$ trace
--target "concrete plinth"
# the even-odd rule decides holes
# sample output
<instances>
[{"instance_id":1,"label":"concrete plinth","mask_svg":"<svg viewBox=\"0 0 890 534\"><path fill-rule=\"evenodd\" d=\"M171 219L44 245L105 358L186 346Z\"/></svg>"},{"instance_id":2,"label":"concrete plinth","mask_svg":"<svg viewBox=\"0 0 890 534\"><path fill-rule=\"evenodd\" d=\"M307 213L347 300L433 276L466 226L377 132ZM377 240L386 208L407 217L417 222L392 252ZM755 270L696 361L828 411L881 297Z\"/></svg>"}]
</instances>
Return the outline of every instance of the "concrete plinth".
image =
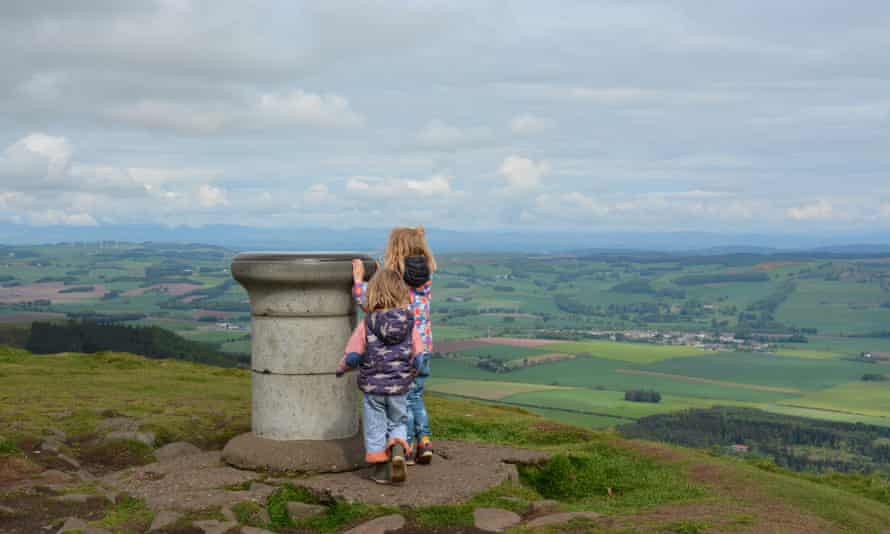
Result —
<instances>
[{"instance_id":1,"label":"concrete plinth","mask_svg":"<svg viewBox=\"0 0 890 534\"><path fill-rule=\"evenodd\" d=\"M248 292L251 304L252 360L252 432L232 439L223 450L223 460L240 467L292 471L333 472L355 469L362 465L364 453L359 430L359 396L354 373L338 379L334 373L355 323L356 307L351 295L352 275L351 259L361 257L368 273L377 267L368 256L348 253L244 253L236 256L232 263L232 275Z\"/></svg>"}]
</instances>

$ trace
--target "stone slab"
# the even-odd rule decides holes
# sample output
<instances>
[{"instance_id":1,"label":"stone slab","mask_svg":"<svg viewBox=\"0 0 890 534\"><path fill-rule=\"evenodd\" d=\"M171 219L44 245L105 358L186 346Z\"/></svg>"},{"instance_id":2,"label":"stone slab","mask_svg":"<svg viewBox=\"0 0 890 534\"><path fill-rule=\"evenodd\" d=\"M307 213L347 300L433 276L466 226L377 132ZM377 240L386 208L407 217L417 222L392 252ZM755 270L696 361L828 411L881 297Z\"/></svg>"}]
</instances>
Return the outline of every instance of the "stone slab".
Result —
<instances>
[{"instance_id":1,"label":"stone slab","mask_svg":"<svg viewBox=\"0 0 890 534\"><path fill-rule=\"evenodd\" d=\"M357 469L364 465L364 447L360 435L345 439L322 441L279 441L261 438L252 433L247 433L236 437L227 444L221 456L225 462L243 469L263 470L283 472L288 471L317 473L328 472L343 472Z\"/></svg>"},{"instance_id":2,"label":"stone slab","mask_svg":"<svg viewBox=\"0 0 890 534\"><path fill-rule=\"evenodd\" d=\"M291 481L296 485L306 487L316 492L324 493L353 502L363 502L383 505L416 507L460 503L477 493L509 480L517 481L518 475L515 464L538 464L550 458L549 454L540 451L458 441L438 441L434 444L436 455L430 465L409 467L407 481L399 485L381 485L369 480L370 469L344 473L327 474Z\"/></svg>"},{"instance_id":3,"label":"stone slab","mask_svg":"<svg viewBox=\"0 0 890 534\"><path fill-rule=\"evenodd\" d=\"M114 473L103 478L102 483L111 488L145 500L146 504L153 510L193 511L207 508L229 506L245 500L252 500L258 498L249 491L231 491L224 488L261 478L261 474L255 472L239 470L221 464L219 451L213 451L182 457L171 461L155 463Z\"/></svg>"},{"instance_id":4,"label":"stone slab","mask_svg":"<svg viewBox=\"0 0 890 534\"><path fill-rule=\"evenodd\" d=\"M479 529L490 532L501 532L521 522L521 517L517 514L511 511L497 508L478 508L474 510L474 526Z\"/></svg>"},{"instance_id":5,"label":"stone slab","mask_svg":"<svg viewBox=\"0 0 890 534\"><path fill-rule=\"evenodd\" d=\"M200 454L202 450L192 444L185 442L173 442L159 448L154 451L155 458L160 462L171 461L178 458L196 454Z\"/></svg>"},{"instance_id":6,"label":"stone slab","mask_svg":"<svg viewBox=\"0 0 890 534\"><path fill-rule=\"evenodd\" d=\"M534 528L565 523L566 523L576 518L596 519L600 517L600 514L593 512L566 512L564 513L557 513L539 517L527 523L528 528Z\"/></svg>"},{"instance_id":7,"label":"stone slab","mask_svg":"<svg viewBox=\"0 0 890 534\"><path fill-rule=\"evenodd\" d=\"M375 519L359 525L345 532L344 534L380 534L401 529L405 524L405 519L402 515L394 514Z\"/></svg>"}]
</instances>

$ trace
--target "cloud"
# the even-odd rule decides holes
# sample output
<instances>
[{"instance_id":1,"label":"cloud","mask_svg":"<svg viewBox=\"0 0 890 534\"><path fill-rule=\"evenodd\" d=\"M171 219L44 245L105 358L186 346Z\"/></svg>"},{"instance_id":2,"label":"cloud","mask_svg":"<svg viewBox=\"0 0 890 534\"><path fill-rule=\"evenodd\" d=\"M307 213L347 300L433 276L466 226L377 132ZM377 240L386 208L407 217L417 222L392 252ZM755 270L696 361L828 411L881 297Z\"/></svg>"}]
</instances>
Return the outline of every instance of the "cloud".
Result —
<instances>
[{"instance_id":1,"label":"cloud","mask_svg":"<svg viewBox=\"0 0 890 534\"><path fill-rule=\"evenodd\" d=\"M333 200L328 186L324 184L315 184L304 190L302 197L304 205L315 207L323 207L323 203Z\"/></svg>"},{"instance_id":2,"label":"cloud","mask_svg":"<svg viewBox=\"0 0 890 534\"><path fill-rule=\"evenodd\" d=\"M522 114L512 118L509 124L511 132L517 135L530 135L555 127L555 122L551 119L536 116L531 114Z\"/></svg>"},{"instance_id":3,"label":"cloud","mask_svg":"<svg viewBox=\"0 0 890 534\"><path fill-rule=\"evenodd\" d=\"M262 118L262 122L268 124L281 123L279 124L306 125L320 127L332 127L337 128L362 126L364 122L364 117L352 110L347 99L335 94L314 94L305 92L301 90L296 90L283 94L266 94L260 95L257 109Z\"/></svg>"},{"instance_id":4,"label":"cloud","mask_svg":"<svg viewBox=\"0 0 890 534\"><path fill-rule=\"evenodd\" d=\"M346 192L359 197L363 196L379 198L392 197L411 197L428 202L432 200L439 201L447 200L455 195L463 195L463 192L454 190L451 185L452 177L444 175L434 175L426 179L381 178L358 176L348 178L345 185Z\"/></svg>"},{"instance_id":5,"label":"cloud","mask_svg":"<svg viewBox=\"0 0 890 534\"><path fill-rule=\"evenodd\" d=\"M32 188L63 180L67 172L73 150L69 141L63 137L56 137L41 133L32 133L6 148L0 156L0 177L4 178L5 183L14 184L23 188Z\"/></svg>"},{"instance_id":6,"label":"cloud","mask_svg":"<svg viewBox=\"0 0 890 534\"><path fill-rule=\"evenodd\" d=\"M451 149L487 143L491 140L491 131L484 127L461 128L450 125L438 119L433 119L418 133L417 140L419 145L426 148L441 149Z\"/></svg>"},{"instance_id":7,"label":"cloud","mask_svg":"<svg viewBox=\"0 0 890 534\"><path fill-rule=\"evenodd\" d=\"M107 116L114 120L149 128L169 130L187 134L202 135L218 134L226 131L257 130L295 126L318 128L351 128L363 126L366 118L352 110L348 99L335 94L313 94L298 89L289 92L259 94L247 100L234 99L208 103L185 104L178 102L155 100L145 100L120 106L108 111Z\"/></svg>"},{"instance_id":8,"label":"cloud","mask_svg":"<svg viewBox=\"0 0 890 534\"><path fill-rule=\"evenodd\" d=\"M143 100L131 104L127 104L108 111L107 116L114 120L142 127L154 129L172 130L182 133L207 135L220 132L235 119L236 114L229 110L204 110L180 103L165 101Z\"/></svg>"},{"instance_id":9,"label":"cloud","mask_svg":"<svg viewBox=\"0 0 890 534\"><path fill-rule=\"evenodd\" d=\"M536 162L530 159L515 155L505 158L498 171L507 182L506 190L509 192L517 192L530 190L539 186L542 178L550 173L551 169L550 164L545 161Z\"/></svg>"},{"instance_id":10,"label":"cloud","mask_svg":"<svg viewBox=\"0 0 890 534\"><path fill-rule=\"evenodd\" d=\"M798 221L803 221L817 219L825 219L832 218L835 214L834 208L831 203L824 199L819 199L817 201L786 209L787 216L792 219Z\"/></svg>"},{"instance_id":11,"label":"cloud","mask_svg":"<svg viewBox=\"0 0 890 534\"><path fill-rule=\"evenodd\" d=\"M659 95L657 91L631 87L603 88L576 87L569 90L568 93L572 98L603 104L620 104L654 98Z\"/></svg>"},{"instance_id":12,"label":"cloud","mask_svg":"<svg viewBox=\"0 0 890 534\"><path fill-rule=\"evenodd\" d=\"M200 205L205 208L212 208L220 206L228 206L230 203L227 197L227 192L220 188L206 184L202 184L198 189L197 194L197 198Z\"/></svg>"}]
</instances>

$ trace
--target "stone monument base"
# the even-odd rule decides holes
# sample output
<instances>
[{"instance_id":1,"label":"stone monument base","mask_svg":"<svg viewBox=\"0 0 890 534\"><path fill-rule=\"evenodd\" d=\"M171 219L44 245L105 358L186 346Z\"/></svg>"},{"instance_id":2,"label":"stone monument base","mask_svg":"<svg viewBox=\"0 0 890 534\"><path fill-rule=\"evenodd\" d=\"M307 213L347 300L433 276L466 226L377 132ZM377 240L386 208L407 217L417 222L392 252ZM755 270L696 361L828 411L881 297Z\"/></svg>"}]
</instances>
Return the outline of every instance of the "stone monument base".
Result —
<instances>
[{"instance_id":1,"label":"stone monument base","mask_svg":"<svg viewBox=\"0 0 890 534\"><path fill-rule=\"evenodd\" d=\"M364 447L361 434L346 439L315 441L310 440L278 441L259 437L252 433L247 433L238 436L229 441L222 452L222 459L233 466L245 469L284 472L324 473L350 471L364 467Z\"/></svg>"}]
</instances>

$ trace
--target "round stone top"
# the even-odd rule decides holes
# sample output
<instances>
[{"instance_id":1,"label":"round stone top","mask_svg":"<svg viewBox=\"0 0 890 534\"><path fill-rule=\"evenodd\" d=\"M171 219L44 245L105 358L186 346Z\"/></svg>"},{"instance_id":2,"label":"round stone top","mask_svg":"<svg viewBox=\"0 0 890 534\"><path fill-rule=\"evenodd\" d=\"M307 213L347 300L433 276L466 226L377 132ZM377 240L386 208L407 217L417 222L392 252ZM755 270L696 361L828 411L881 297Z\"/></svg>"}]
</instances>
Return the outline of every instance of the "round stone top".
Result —
<instances>
[{"instance_id":1,"label":"round stone top","mask_svg":"<svg viewBox=\"0 0 890 534\"><path fill-rule=\"evenodd\" d=\"M243 285L253 282L284 283L303 283L307 284L339 282L348 283L352 281L352 259L359 259L363 261L367 273L372 274L376 269L376 263L369 255L353 252L247 252L238 254L233 258L231 268L232 276Z\"/></svg>"}]
</instances>

